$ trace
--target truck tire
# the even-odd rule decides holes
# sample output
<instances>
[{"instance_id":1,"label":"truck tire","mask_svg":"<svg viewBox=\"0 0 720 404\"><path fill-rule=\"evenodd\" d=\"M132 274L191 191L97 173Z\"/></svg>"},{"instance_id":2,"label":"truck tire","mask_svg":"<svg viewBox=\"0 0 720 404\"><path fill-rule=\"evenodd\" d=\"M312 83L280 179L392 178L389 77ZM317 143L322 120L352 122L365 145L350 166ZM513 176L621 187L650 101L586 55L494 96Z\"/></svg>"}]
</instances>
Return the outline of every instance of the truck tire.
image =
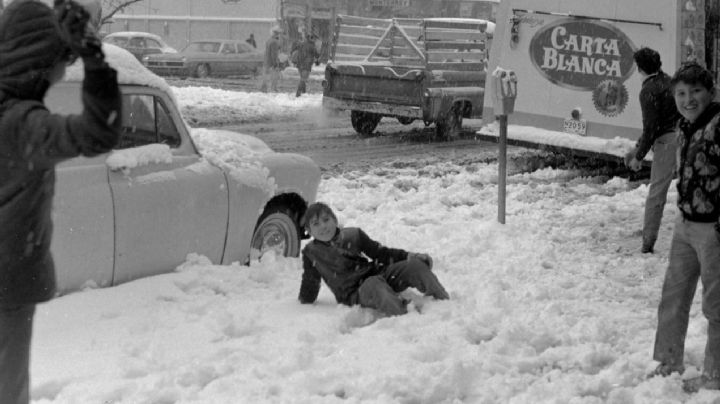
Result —
<instances>
[{"instance_id":1,"label":"truck tire","mask_svg":"<svg viewBox=\"0 0 720 404\"><path fill-rule=\"evenodd\" d=\"M365 136L370 135L375 129L383 116L374 113L368 112L352 110L351 113L351 122L353 127L358 134Z\"/></svg>"},{"instance_id":2,"label":"truck tire","mask_svg":"<svg viewBox=\"0 0 720 404\"><path fill-rule=\"evenodd\" d=\"M436 121L435 133L437 140L451 140L457 137L462 127L462 122L463 118L462 114L462 110L459 104L454 104L445 116Z\"/></svg>"}]
</instances>

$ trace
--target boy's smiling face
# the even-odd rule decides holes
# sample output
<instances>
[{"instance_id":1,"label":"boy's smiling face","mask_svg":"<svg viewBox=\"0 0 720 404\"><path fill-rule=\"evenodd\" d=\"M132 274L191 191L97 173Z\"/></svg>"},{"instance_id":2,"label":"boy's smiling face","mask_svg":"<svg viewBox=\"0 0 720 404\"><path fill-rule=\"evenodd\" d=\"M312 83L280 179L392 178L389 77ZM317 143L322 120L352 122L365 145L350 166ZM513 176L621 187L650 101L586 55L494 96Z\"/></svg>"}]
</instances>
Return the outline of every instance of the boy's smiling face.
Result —
<instances>
[{"instance_id":1,"label":"boy's smiling face","mask_svg":"<svg viewBox=\"0 0 720 404\"><path fill-rule=\"evenodd\" d=\"M337 221L333 216L325 212L321 212L318 216L312 218L308 223L308 230L311 236L319 241L328 242L334 237L337 229Z\"/></svg>"},{"instance_id":2,"label":"boy's smiling face","mask_svg":"<svg viewBox=\"0 0 720 404\"><path fill-rule=\"evenodd\" d=\"M714 97L714 89L711 90L699 83L692 84L681 81L676 83L673 92L677 109L682 116L690 122L694 122L704 111L712 101Z\"/></svg>"}]
</instances>

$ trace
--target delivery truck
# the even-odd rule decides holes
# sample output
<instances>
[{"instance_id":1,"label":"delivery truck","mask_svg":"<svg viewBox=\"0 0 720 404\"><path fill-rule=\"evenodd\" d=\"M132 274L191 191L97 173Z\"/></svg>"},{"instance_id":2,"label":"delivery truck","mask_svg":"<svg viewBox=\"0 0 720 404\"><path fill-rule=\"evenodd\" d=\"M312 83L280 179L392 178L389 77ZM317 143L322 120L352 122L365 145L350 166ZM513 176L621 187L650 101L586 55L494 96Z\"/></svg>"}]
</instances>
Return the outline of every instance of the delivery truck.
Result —
<instances>
[{"instance_id":1,"label":"delivery truck","mask_svg":"<svg viewBox=\"0 0 720 404\"><path fill-rule=\"evenodd\" d=\"M717 51L715 38L706 41L706 35L717 28L716 13L707 11L716 9L715 5L698 0L504 0L499 5L493 43L490 52L488 73L498 69L513 70L517 78L517 95L513 112L509 116L508 143L533 147L556 146L565 150L582 152L585 147L591 152L621 157L635 143L642 131L641 111L638 98L643 80L633 61L633 52L642 47L650 47L660 52L663 71L672 75L684 61L696 61L716 70ZM497 114L495 108L498 102L492 80L488 80L484 101L483 119L488 125L481 130L481 135L491 138L498 136L492 125Z\"/></svg>"}]
</instances>

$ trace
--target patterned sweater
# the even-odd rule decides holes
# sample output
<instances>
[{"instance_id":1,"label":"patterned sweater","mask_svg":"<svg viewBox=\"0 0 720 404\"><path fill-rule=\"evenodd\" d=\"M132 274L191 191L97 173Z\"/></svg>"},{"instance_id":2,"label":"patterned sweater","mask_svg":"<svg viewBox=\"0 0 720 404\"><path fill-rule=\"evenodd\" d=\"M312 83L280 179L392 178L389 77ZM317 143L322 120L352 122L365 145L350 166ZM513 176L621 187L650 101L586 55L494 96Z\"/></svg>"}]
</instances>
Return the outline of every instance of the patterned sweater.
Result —
<instances>
[{"instance_id":1,"label":"patterned sweater","mask_svg":"<svg viewBox=\"0 0 720 404\"><path fill-rule=\"evenodd\" d=\"M698 222L717 222L720 215L720 136L718 125L720 118L720 104L712 102L693 124L682 118L679 125L678 172L678 206L685 219Z\"/></svg>"}]
</instances>

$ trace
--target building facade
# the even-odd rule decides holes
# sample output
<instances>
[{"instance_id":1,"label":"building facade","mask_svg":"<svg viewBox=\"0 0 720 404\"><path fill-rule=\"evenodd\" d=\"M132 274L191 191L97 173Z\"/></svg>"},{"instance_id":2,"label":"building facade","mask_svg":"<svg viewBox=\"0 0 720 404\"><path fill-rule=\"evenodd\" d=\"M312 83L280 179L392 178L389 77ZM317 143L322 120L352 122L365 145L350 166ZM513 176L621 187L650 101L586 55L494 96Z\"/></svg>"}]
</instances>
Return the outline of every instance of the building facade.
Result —
<instances>
[{"instance_id":1,"label":"building facade","mask_svg":"<svg viewBox=\"0 0 720 404\"><path fill-rule=\"evenodd\" d=\"M493 20L499 0L144 0L133 4L114 16L111 23L103 27L104 32L131 31L144 31L160 35L172 46L180 49L193 40L213 38L246 39L252 32L259 47L263 47L269 37L272 26L281 26L285 33L286 46L301 38L303 32L312 32L322 44L321 48L322 60L326 60L334 32L336 17L340 15L352 15L375 18L418 18L441 17L478 18Z\"/></svg>"}]
</instances>

